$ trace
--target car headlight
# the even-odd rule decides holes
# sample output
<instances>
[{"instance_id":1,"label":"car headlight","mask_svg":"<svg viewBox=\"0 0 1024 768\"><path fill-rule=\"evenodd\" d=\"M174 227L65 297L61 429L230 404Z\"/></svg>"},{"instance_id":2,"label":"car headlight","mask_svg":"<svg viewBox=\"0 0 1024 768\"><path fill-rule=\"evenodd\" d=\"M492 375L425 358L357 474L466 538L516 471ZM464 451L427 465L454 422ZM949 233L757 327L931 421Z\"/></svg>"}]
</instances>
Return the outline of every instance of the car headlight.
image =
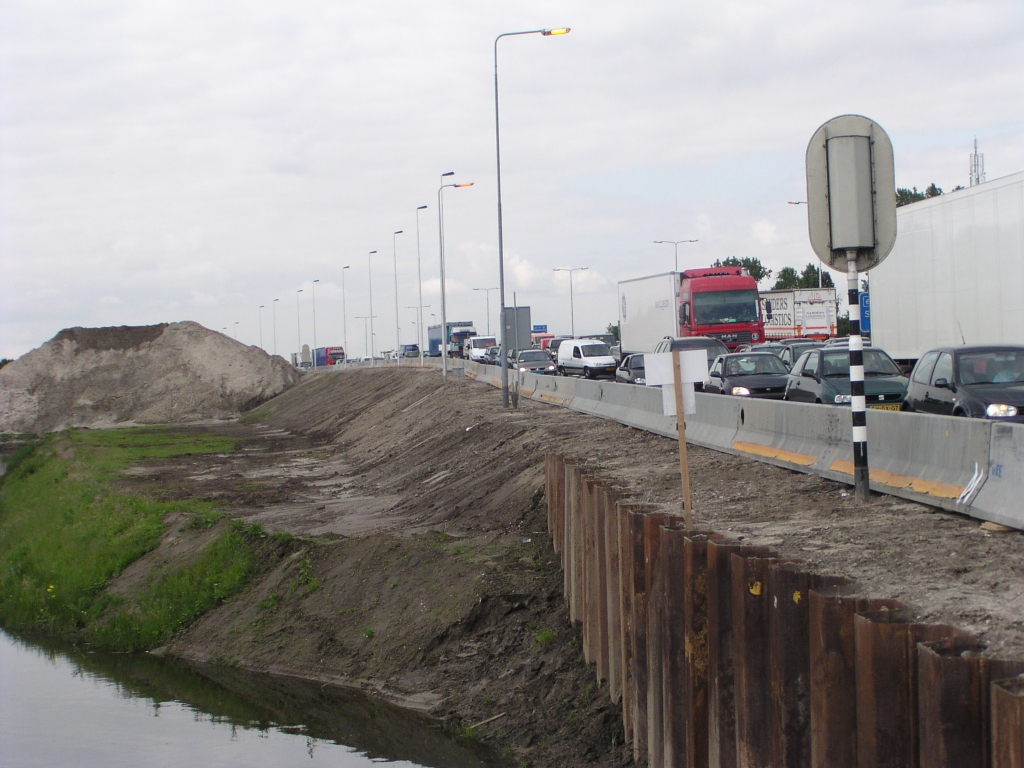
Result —
<instances>
[{"instance_id":1,"label":"car headlight","mask_svg":"<svg viewBox=\"0 0 1024 768\"><path fill-rule=\"evenodd\" d=\"M989 404L986 409L986 416L990 418L1002 418L1013 417L1018 414L1018 408L1014 406L1005 404Z\"/></svg>"},{"instance_id":2,"label":"car headlight","mask_svg":"<svg viewBox=\"0 0 1024 768\"><path fill-rule=\"evenodd\" d=\"M646 380L642 377L639 377L635 379L635 383L640 384L646 384Z\"/></svg>"},{"instance_id":3,"label":"car headlight","mask_svg":"<svg viewBox=\"0 0 1024 768\"><path fill-rule=\"evenodd\" d=\"M549 365L546 370L551 371L552 371L556 370L556 366L552 364L553 365Z\"/></svg>"},{"instance_id":4,"label":"car headlight","mask_svg":"<svg viewBox=\"0 0 1024 768\"><path fill-rule=\"evenodd\" d=\"M519 372L526 372L528 368L524 367L520 367L518 368Z\"/></svg>"},{"instance_id":5,"label":"car headlight","mask_svg":"<svg viewBox=\"0 0 1024 768\"><path fill-rule=\"evenodd\" d=\"M850 395L839 394L834 396L834 403L839 404L850 404L852 401L852 396Z\"/></svg>"},{"instance_id":6,"label":"car headlight","mask_svg":"<svg viewBox=\"0 0 1024 768\"><path fill-rule=\"evenodd\" d=\"M730 391L732 395L737 396L749 396L750 392L748 388L736 386L733 386Z\"/></svg>"}]
</instances>

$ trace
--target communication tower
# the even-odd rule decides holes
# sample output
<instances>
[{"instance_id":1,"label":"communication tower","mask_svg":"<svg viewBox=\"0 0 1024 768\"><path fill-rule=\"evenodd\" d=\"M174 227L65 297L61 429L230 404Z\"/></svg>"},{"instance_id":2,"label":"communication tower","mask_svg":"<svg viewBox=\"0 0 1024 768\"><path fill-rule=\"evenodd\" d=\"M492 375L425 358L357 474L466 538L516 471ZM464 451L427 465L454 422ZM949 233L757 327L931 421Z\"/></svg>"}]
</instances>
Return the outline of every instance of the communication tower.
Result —
<instances>
[{"instance_id":1,"label":"communication tower","mask_svg":"<svg viewBox=\"0 0 1024 768\"><path fill-rule=\"evenodd\" d=\"M970 186L972 187L985 182L984 155L978 152L978 143L975 137L974 144L974 151L970 157Z\"/></svg>"}]
</instances>

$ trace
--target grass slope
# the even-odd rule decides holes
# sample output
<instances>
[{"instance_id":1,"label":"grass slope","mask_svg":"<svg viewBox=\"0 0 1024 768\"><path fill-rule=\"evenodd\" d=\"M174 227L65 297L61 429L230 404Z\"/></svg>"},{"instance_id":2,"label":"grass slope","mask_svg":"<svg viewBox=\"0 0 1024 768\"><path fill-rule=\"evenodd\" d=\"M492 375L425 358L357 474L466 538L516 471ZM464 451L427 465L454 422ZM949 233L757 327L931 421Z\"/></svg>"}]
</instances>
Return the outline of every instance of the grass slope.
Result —
<instances>
[{"instance_id":1,"label":"grass slope","mask_svg":"<svg viewBox=\"0 0 1024 768\"><path fill-rule=\"evenodd\" d=\"M231 452L233 441L183 429L147 428L103 431L78 430L49 436L31 449L21 449L12 459L0 486L0 622L9 629L47 634L123 651L152 648L168 641L175 633L205 611L239 591L256 572L256 552L264 537L236 525L220 524L218 535L192 560L155 571L131 598L108 593L105 586L129 565L158 546L165 529L164 519L172 511L189 515L190 525L206 528L217 524L218 516L209 504L189 501L165 501L117 491L116 482L123 469L144 459L195 454Z\"/></svg>"}]
</instances>

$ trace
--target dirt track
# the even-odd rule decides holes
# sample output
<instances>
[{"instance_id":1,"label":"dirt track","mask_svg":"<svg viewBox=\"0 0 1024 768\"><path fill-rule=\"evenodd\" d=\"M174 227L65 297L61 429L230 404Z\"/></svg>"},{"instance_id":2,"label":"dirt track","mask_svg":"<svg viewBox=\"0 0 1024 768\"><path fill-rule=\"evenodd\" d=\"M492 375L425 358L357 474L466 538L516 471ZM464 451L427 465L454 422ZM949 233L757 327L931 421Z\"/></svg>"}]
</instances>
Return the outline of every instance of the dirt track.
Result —
<instances>
[{"instance_id":1,"label":"dirt track","mask_svg":"<svg viewBox=\"0 0 1024 768\"><path fill-rule=\"evenodd\" d=\"M502 412L497 389L459 378L442 387L438 371L390 370L317 373L261 408L252 422L219 427L243 438L242 450L230 455L151 465L134 470L125 483L218 500L232 515L304 537L304 546L245 595L208 615L168 650L190 659L219 661L335 682L356 683L423 708L461 728L500 715L473 734L534 765L628 764L618 713L581 659L578 633L569 626L561 595L561 578L544 529L543 456L548 451L587 461L598 474L615 480L649 503L678 510L678 458L674 441L529 400L516 412ZM1018 533L987 533L977 522L883 495L858 508L847 486L695 447L690 453L695 510L700 524L747 542L774 545L782 556L806 559L816 570L856 577L865 595L899 598L926 620L955 623L982 636L995 654L1024 658L1023 536Z\"/></svg>"}]
</instances>

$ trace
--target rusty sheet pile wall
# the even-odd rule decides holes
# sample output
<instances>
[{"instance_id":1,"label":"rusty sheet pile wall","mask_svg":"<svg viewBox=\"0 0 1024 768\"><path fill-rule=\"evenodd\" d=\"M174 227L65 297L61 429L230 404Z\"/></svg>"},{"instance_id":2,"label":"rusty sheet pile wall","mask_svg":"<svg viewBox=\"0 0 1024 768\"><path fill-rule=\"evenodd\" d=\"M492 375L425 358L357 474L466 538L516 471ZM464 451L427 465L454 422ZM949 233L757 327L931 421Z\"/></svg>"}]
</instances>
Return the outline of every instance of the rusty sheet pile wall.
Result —
<instances>
[{"instance_id":1,"label":"rusty sheet pile wall","mask_svg":"<svg viewBox=\"0 0 1024 768\"><path fill-rule=\"evenodd\" d=\"M874 768L904 766L964 768L1024 768L1024 662L985 657L983 645L954 626L915 623L912 613L894 600L864 598L849 578L813 573L799 560L780 559L772 549L732 543L713 531L685 529L682 519L634 502L623 489L584 463L548 453L545 464L549 530L564 572L564 590L571 621L581 625L585 657L622 711L624 730L637 762L656 768Z\"/></svg>"}]
</instances>

